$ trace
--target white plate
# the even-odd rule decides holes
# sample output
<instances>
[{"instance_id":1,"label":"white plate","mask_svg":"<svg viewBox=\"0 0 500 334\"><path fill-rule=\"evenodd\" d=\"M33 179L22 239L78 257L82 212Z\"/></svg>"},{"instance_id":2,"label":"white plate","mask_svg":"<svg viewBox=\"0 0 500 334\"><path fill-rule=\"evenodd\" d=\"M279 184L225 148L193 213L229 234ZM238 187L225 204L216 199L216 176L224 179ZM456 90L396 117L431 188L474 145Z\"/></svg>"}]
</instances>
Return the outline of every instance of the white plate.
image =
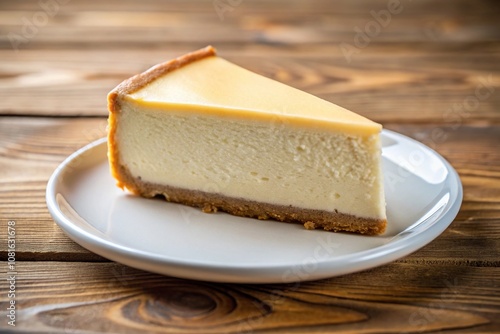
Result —
<instances>
[{"instance_id":1,"label":"white plate","mask_svg":"<svg viewBox=\"0 0 500 334\"><path fill-rule=\"evenodd\" d=\"M312 280L350 273L378 266L408 255L430 242L445 230L458 213L462 198L462 186L456 171L437 153L420 143L397 133L385 130L382 134L383 150L383 162L388 220L388 230L383 236L372 237L305 229L300 225L237 217L222 213L206 214L197 209L159 200L145 199L128 194L115 186L115 181L109 174L106 140L102 139L90 144L71 155L55 171L48 182L46 198L49 210L54 219L70 238L89 250L109 259L144 270L178 277L210 281L248 283L279 283Z\"/></svg>"}]
</instances>

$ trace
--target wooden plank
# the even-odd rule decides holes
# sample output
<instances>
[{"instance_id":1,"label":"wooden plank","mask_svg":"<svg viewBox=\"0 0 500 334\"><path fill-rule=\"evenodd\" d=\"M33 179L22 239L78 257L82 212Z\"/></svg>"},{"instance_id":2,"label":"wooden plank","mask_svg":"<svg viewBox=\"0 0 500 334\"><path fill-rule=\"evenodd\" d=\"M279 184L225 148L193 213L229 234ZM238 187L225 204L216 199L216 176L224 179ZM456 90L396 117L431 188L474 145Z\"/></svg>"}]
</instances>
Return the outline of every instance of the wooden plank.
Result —
<instances>
[{"instance_id":1,"label":"wooden plank","mask_svg":"<svg viewBox=\"0 0 500 334\"><path fill-rule=\"evenodd\" d=\"M362 53L349 65L336 46L329 46L313 51L303 48L287 52L280 48L254 49L239 51L232 47L228 50L220 48L221 55L238 64L251 70L334 102L379 122L455 122L453 108L458 105L466 115L459 121L467 123L479 120L497 123L500 118L498 107L500 103L500 64L497 60L500 54L500 47L494 50L462 50L462 57L454 57L456 50L443 49L436 53L400 51L395 58L382 49L377 49L370 53ZM104 50L87 52L76 50L55 51L51 50L37 51L25 50L16 54L10 51L0 51L0 58L4 60L0 65L0 114L19 115L74 115L107 116L106 95L111 89L123 80L155 64L187 52L187 48L172 50ZM273 56L267 57L269 51Z\"/></svg>"},{"instance_id":2,"label":"wooden plank","mask_svg":"<svg viewBox=\"0 0 500 334\"><path fill-rule=\"evenodd\" d=\"M17 251L20 260L99 261L103 259L83 249L67 238L50 217L45 204L45 185L50 175L62 160L77 149L94 140L106 136L106 120L97 118L51 118L1 117L0 123L0 216L3 225L9 219L17 221L18 231ZM500 248L500 227L500 153L497 148L500 137L500 126L462 125L458 128L446 128L443 124L416 125L384 124L387 128L406 134L431 146L451 162L461 176L465 192L462 208L456 220L446 232L428 246L404 260L431 264L438 261L459 265L500 266ZM436 140L432 135L437 129L441 129L445 135ZM0 256L6 257L6 245L3 241L0 245Z\"/></svg>"},{"instance_id":3,"label":"wooden plank","mask_svg":"<svg viewBox=\"0 0 500 334\"><path fill-rule=\"evenodd\" d=\"M286 333L342 332L359 333L443 332L464 333L500 333L500 153L497 148L500 141L500 62L499 6L492 0L401 1L404 9L352 56L350 63L340 47L342 43L354 44L356 27L366 28L373 18L370 12L386 9L388 0L284 0L266 1L195 0L145 1L24 0L0 2L0 231L11 218L17 222L16 283L17 333L111 332L116 333L233 333L237 332ZM342 277L301 284L247 285L203 283L155 275L114 263L85 250L65 236L51 218L45 205L45 185L54 168L75 149L105 135L105 118L76 118L80 115L106 117L106 93L120 81L156 63L211 43L216 45L223 56L254 71L323 97L383 123L386 128L406 134L436 149L458 170L464 186L464 202L456 220L442 235L421 250L389 265ZM43 4L59 2L58 9L30 35L26 30L26 21L44 18ZM6 316L8 293L1 293L0 304L0 332L10 332ZM0 267L0 291L9 291L7 266ZM13 50L12 34L18 33L26 40ZM0 237L0 259L7 259L5 239ZM213 4L230 5L221 19Z\"/></svg>"},{"instance_id":4,"label":"wooden plank","mask_svg":"<svg viewBox=\"0 0 500 334\"><path fill-rule=\"evenodd\" d=\"M278 0L268 1L264 0L240 1L230 1L222 0L225 4L241 7L250 12L267 13L283 13L285 9L292 14L296 12L302 13L307 12L316 14L327 13L339 13L347 15L358 15L379 7L383 8L387 6L388 0L359 0L355 2L348 0L338 0L334 2L327 0L311 0L307 1L297 0ZM141 1L140 6L135 0L120 0L119 7L115 1L99 2L92 2L81 0L57 0L62 6L61 11L99 11L112 12L117 10L134 12L138 10L153 11L160 9L164 11L193 12L214 12L214 1L194 0L171 0L167 1L147 0ZM472 2L465 0L445 0L437 2L429 0L422 0L409 4L413 1L408 0L408 6L415 14L438 15L446 9L451 16L460 15L466 12L472 14L485 14L497 11L491 0L479 0ZM41 9L40 0L22 0L22 1L2 3L2 10L10 11L14 10L37 11ZM404 7L405 1L400 1Z\"/></svg>"},{"instance_id":5,"label":"wooden plank","mask_svg":"<svg viewBox=\"0 0 500 334\"><path fill-rule=\"evenodd\" d=\"M340 13L330 14L322 14L320 20L316 14L279 12L271 15L267 12L259 14L250 14L242 9L235 9L233 13L225 14L228 18L222 21L215 11L207 13L149 12L93 12L61 12L43 22L48 22L38 26L34 25L39 12L9 11L0 12L0 48L5 49L78 48L84 48L148 47L155 46L158 42L166 45L174 43L237 43L288 44L348 43L354 45L356 36L364 36L365 40L356 42L364 48L365 44L409 42L433 42L448 43L499 40L498 24L495 18L499 13L490 12L482 15L467 16L460 19L440 16L421 17L417 15L410 16L406 15L394 16L383 28L370 14L370 9L363 15L351 16ZM370 33L374 36L358 34L358 28ZM377 11L386 10L384 6L373 8ZM376 28L371 33L369 29L374 23ZM31 31L26 27L33 27Z\"/></svg>"},{"instance_id":6,"label":"wooden plank","mask_svg":"<svg viewBox=\"0 0 500 334\"><path fill-rule=\"evenodd\" d=\"M157 333L201 333L270 332L310 333L314 332L331 333L339 331L361 333L385 332L390 333L456 330L461 333L491 333L500 329L500 305L499 282L500 268L464 267L395 263L364 272L309 283L262 285L216 284L183 280L151 274L113 263L33 262L18 262L16 266L16 331L44 333L93 332L134 333L140 332ZM7 293L0 295L1 315L5 320ZM9 282L4 278L0 283L2 291L9 291ZM1 321L0 329L9 329L7 322ZM2 277L6 277L5 266L0 269Z\"/></svg>"},{"instance_id":7,"label":"wooden plank","mask_svg":"<svg viewBox=\"0 0 500 334\"><path fill-rule=\"evenodd\" d=\"M54 222L48 212L45 201L45 190L48 179L59 163L63 161L67 156L81 147L97 139L105 136L107 123L105 119L86 119L18 118L0 118L0 217L2 230L8 220L15 220L18 228L17 240L19 261L25 258L34 259L102 261L102 258L82 248L67 237ZM6 242L2 237L0 257L6 259Z\"/></svg>"},{"instance_id":8,"label":"wooden plank","mask_svg":"<svg viewBox=\"0 0 500 334\"><path fill-rule=\"evenodd\" d=\"M338 2L324 1L257 1L248 2L206 1L173 2L122 3L118 6L112 4L98 4L74 0L58 6L42 6L36 2L5 6L0 14L0 46L10 48L9 34L16 34L31 40L22 47L28 48L61 44L72 45L98 44L107 47L116 45L153 44L157 42L190 42L197 41L283 43L303 43L352 42L355 35L355 27L365 28L370 21L377 22L371 12L386 11L389 15L381 25L374 29L374 42L418 41L435 40L451 42L498 40L499 34L496 18L500 12L498 6L491 6L488 1L477 1L472 4L465 1L444 1L437 4L431 1L402 2L392 15L388 12L388 0L364 1L364 5L346 1ZM25 27L33 22L33 34ZM214 2L225 4L222 6L214 6ZM469 15L461 15L465 9Z\"/></svg>"}]
</instances>

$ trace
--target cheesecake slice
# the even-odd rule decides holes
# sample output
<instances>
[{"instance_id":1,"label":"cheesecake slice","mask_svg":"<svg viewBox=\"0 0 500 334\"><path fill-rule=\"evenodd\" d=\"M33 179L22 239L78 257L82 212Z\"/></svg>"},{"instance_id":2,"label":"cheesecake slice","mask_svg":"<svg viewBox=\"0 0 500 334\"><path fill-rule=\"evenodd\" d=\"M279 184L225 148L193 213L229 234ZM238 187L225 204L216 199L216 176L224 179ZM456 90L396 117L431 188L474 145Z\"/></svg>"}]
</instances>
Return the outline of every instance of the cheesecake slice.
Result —
<instances>
[{"instance_id":1,"label":"cheesecake slice","mask_svg":"<svg viewBox=\"0 0 500 334\"><path fill-rule=\"evenodd\" d=\"M111 170L118 186L138 195L148 198L162 196L168 201L201 208L205 212L223 211L235 215L303 224L306 228L353 232L370 235L382 234L386 226L386 217L381 165L380 125L341 107L299 90L247 70L217 56L213 47L207 47L156 66L121 83L108 94L109 120L108 153Z\"/></svg>"}]
</instances>

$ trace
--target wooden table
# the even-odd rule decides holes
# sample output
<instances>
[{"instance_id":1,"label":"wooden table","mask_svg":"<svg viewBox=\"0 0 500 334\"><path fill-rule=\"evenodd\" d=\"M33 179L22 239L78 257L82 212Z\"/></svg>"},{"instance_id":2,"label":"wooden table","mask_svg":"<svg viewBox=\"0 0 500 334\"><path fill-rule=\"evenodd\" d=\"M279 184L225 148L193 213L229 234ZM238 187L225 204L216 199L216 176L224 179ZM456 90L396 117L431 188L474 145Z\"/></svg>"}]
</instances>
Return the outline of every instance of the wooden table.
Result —
<instances>
[{"instance_id":1,"label":"wooden table","mask_svg":"<svg viewBox=\"0 0 500 334\"><path fill-rule=\"evenodd\" d=\"M500 6L497 1L458 1L403 0L395 6L392 1L260 0L153 1L5 0L0 1L0 256L0 331L17 331L27 333L127 333L342 332L356 333L431 332L492 333L500 331ZM47 180L58 164L73 151L106 135L106 93L122 80L154 64L209 44L216 46L222 56L245 67L337 103L383 124L385 128L413 137L438 151L458 170L464 187L464 201L458 217L442 235L418 252L385 266L350 275L301 284L249 285L215 284L160 276L111 262L86 250L70 240L53 221L47 210L44 196ZM15 221L16 327L8 325L9 290L7 233L9 221Z\"/></svg>"}]
</instances>

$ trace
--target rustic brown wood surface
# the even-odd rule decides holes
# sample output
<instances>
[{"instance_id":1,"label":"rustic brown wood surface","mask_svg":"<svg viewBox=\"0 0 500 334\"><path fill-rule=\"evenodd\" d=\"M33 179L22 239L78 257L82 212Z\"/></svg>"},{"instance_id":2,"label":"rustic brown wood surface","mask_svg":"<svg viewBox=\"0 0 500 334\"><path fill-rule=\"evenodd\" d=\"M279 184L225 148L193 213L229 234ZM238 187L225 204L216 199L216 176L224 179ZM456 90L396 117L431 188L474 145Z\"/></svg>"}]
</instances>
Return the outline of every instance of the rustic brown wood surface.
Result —
<instances>
[{"instance_id":1,"label":"rustic brown wood surface","mask_svg":"<svg viewBox=\"0 0 500 334\"><path fill-rule=\"evenodd\" d=\"M337 332L356 333L420 333L425 332L500 333L500 4L496 1L458 1L401 0L397 11L376 30L374 14L388 9L394 1L263 0L129 1L35 0L12 1L0 0L0 260L0 332L45 333L289 333ZM459 172L464 188L464 200L457 218L441 236L414 254L384 266L349 275L300 284L246 285L205 283L152 274L117 264L90 252L70 240L53 221L44 202L47 179L62 160L77 149L106 134L106 93L122 80L159 62L209 44L216 46L221 55L245 67L337 103L382 123L385 127L421 141L441 153ZM7 224L11 220L16 222L16 327L9 326L7 318L9 303ZM356 29L374 28L362 46L356 46ZM350 55L341 46L352 45Z\"/></svg>"}]
</instances>

